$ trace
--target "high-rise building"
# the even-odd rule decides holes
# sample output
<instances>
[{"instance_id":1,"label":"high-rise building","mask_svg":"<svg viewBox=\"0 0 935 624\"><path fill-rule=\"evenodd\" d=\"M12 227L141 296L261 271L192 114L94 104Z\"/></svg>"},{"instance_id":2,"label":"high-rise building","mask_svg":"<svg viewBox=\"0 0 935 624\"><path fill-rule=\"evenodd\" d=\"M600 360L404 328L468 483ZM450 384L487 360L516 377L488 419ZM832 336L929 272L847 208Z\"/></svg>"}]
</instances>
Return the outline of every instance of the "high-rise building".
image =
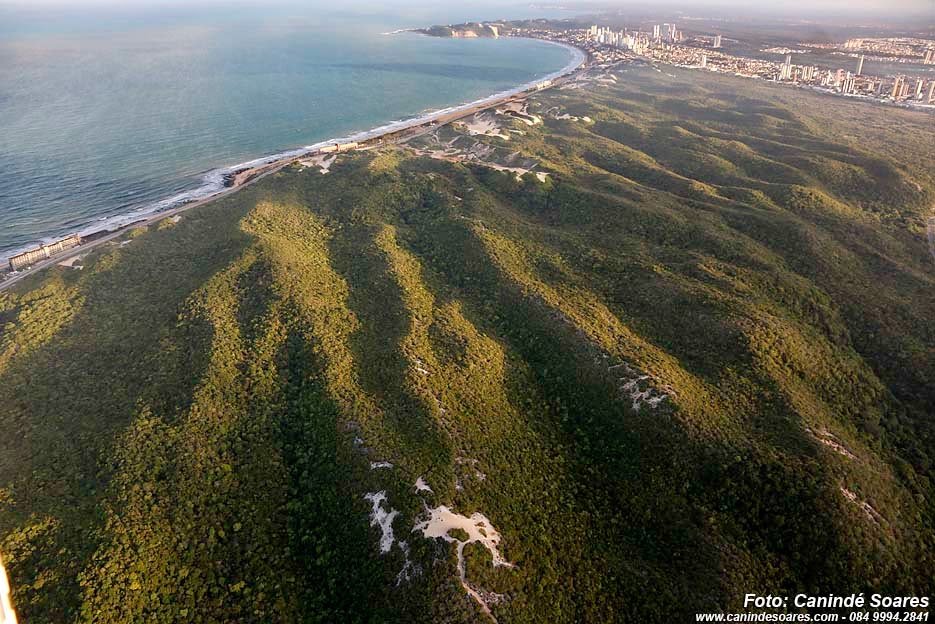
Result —
<instances>
[{"instance_id":1,"label":"high-rise building","mask_svg":"<svg viewBox=\"0 0 935 624\"><path fill-rule=\"evenodd\" d=\"M856 83L856 77L849 72L848 71L842 83L841 88L841 92L845 94L853 93L855 89Z\"/></svg>"},{"instance_id":2,"label":"high-rise building","mask_svg":"<svg viewBox=\"0 0 935 624\"><path fill-rule=\"evenodd\" d=\"M922 100L923 94L924 80L920 78L916 80L915 95L915 100Z\"/></svg>"},{"instance_id":3,"label":"high-rise building","mask_svg":"<svg viewBox=\"0 0 935 624\"><path fill-rule=\"evenodd\" d=\"M653 40L657 40L661 39L661 25L657 24L653 26Z\"/></svg>"},{"instance_id":4,"label":"high-rise building","mask_svg":"<svg viewBox=\"0 0 935 624\"><path fill-rule=\"evenodd\" d=\"M862 53L859 58L857 68L856 75L858 76L862 75L862 73L864 62L865 57Z\"/></svg>"},{"instance_id":5,"label":"high-rise building","mask_svg":"<svg viewBox=\"0 0 935 624\"><path fill-rule=\"evenodd\" d=\"M720 35L715 35L712 47L716 49L721 48L722 44L722 36Z\"/></svg>"},{"instance_id":6,"label":"high-rise building","mask_svg":"<svg viewBox=\"0 0 935 624\"><path fill-rule=\"evenodd\" d=\"M845 49L860 49L862 46L862 39L848 39L845 44Z\"/></svg>"},{"instance_id":7,"label":"high-rise building","mask_svg":"<svg viewBox=\"0 0 935 624\"><path fill-rule=\"evenodd\" d=\"M791 80L792 77L791 54L787 54L783 65L781 69L780 76L780 80Z\"/></svg>"},{"instance_id":8,"label":"high-rise building","mask_svg":"<svg viewBox=\"0 0 935 624\"><path fill-rule=\"evenodd\" d=\"M840 88L842 85L845 77L845 73L843 69L837 69L834 75L833 84L834 88Z\"/></svg>"},{"instance_id":9,"label":"high-rise building","mask_svg":"<svg viewBox=\"0 0 935 624\"><path fill-rule=\"evenodd\" d=\"M703 54L700 66L703 69L707 67L707 54ZM933 81L933 85L935 85L935 81Z\"/></svg>"},{"instance_id":10,"label":"high-rise building","mask_svg":"<svg viewBox=\"0 0 935 624\"><path fill-rule=\"evenodd\" d=\"M910 93L910 85L908 80L904 79L900 89L899 96L902 99L908 98Z\"/></svg>"},{"instance_id":11,"label":"high-rise building","mask_svg":"<svg viewBox=\"0 0 935 624\"><path fill-rule=\"evenodd\" d=\"M928 103L931 104L935 103L935 79L931 79L930 82L927 100Z\"/></svg>"},{"instance_id":12,"label":"high-rise building","mask_svg":"<svg viewBox=\"0 0 935 624\"><path fill-rule=\"evenodd\" d=\"M892 99L896 99L900 97L900 93L904 79L905 78L901 76L897 76L894 81L894 83L891 95Z\"/></svg>"},{"instance_id":13,"label":"high-rise building","mask_svg":"<svg viewBox=\"0 0 935 624\"><path fill-rule=\"evenodd\" d=\"M924 64L935 64L935 48L929 48L926 52L924 59Z\"/></svg>"}]
</instances>

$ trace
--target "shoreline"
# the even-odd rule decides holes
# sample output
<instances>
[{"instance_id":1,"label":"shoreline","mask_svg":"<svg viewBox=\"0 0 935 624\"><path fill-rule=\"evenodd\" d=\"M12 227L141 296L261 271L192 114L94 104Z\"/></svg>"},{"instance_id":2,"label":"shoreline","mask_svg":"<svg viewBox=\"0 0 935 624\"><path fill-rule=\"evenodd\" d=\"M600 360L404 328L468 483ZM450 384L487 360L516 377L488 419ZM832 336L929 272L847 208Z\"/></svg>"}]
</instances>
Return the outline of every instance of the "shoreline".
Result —
<instances>
[{"instance_id":1,"label":"shoreline","mask_svg":"<svg viewBox=\"0 0 935 624\"><path fill-rule=\"evenodd\" d=\"M240 164L214 169L204 174L202 186L182 192L155 203L150 208L105 218L103 224L91 224L75 232L86 242L19 272L10 272L7 266L0 267L0 291L5 290L26 277L69 258L85 253L95 247L119 237L132 228L147 226L190 209L198 207L227 196L325 148L336 145L357 144L356 150L369 149L386 144L385 139L393 135L409 133L427 126L436 127L500 104L512 98L554 86L555 81L574 73L587 63L588 55L584 50L569 44L533 38L522 38L565 48L573 55L563 68L513 88L469 102L429 112L404 120L393 121L371 129L254 159ZM0 261L6 265L9 258L23 252L25 248L0 255ZM409 140L413 136L400 136L393 141ZM27 249L46 243L40 241Z\"/></svg>"}]
</instances>

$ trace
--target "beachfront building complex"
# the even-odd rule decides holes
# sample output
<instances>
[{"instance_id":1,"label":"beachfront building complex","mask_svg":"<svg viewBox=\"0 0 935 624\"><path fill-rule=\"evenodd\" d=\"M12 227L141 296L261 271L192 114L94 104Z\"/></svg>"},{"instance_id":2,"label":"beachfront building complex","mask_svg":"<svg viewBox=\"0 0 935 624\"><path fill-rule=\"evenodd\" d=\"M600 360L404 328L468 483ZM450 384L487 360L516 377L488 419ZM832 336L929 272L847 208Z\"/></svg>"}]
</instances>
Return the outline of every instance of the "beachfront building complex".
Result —
<instances>
[{"instance_id":1,"label":"beachfront building complex","mask_svg":"<svg viewBox=\"0 0 935 624\"><path fill-rule=\"evenodd\" d=\"M81 241L80 235L73 234L65 238L50 244L40 246L9 258L9 266L11 271L16 271L31 266L37 262L50 258L54 255L80 245Z\"/></svg>"}]
</instances>

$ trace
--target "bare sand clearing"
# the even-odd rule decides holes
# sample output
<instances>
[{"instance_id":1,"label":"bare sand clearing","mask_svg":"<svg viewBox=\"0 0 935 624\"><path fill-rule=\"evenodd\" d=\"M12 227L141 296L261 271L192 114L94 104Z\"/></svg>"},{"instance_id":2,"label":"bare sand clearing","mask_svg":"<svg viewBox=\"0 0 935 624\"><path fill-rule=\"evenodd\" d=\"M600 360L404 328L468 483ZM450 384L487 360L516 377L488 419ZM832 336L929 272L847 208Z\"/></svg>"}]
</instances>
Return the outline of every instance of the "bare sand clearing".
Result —
<instances>
[{"instance_id":1,"label":"bare sand clearing","mask_svg":"<svg viewBox=\"0 0 935 624\"><path fill-rule=\"evenodd\" d=\"M59 267L60 266L77 269L81 269L85 268L80 264L76 265L74 264L82 260L83 256L74 256L69 258L58 263ZM0 624L4 624L2 620L0 620Z\"/></svg>"},{"instance_id":2,"label":"bare sand clearing","mask_svg":"<svg viewBox=\"0 0 935 624\"><path fill-rule=\"evenodd\" d=\"M485 113L478 113L470 117L456 122L456 124L464 127L471 136L477 136L477 135L498 137L506 140L510 139L509 135L502 132L494 117Z\"/></svg>"},{"instance_id":3,"label":"bare sand clearing","mask_svg":"<svg viewBox=\"0 0 935 624\"><path fill-rule=\"evenodd\" d=\"M320 171L323 175L329 173L331 167L337 159L337 153L330 156L322 154L299 160L299 164L304 168L312 168L316 167L320 168Z\"/></svg>"},{"instance_id":4,"label":"bare sand clearing","mask_svg":"<svg viewBox=\"0 0 935 624\"><path fill-rule=\"evenodd\" d=\"M391 507L389 512L382 506L386 499L386 491L384 490L379 492L369 493L363 497L372 503L372 508L370 516L371 521L370 526L379 527L381 531L380 550L381 554L385 554L390 551L395 540L392 524L399 512Z\"/></svg>"},{"instance_id":5,"label":"bare sand clearing","mask_svg":"<svg viewBox=\"0 0 935 624\"><path fill-rule=\"evenodd\" d=\"M498 548L501 537L485 515L477 511L468 517L456 513L446 506L442 505L432 509L426 509L428 517L414 526L413 532L421 531L424 537L443 540L457 545L458 570L460 581L464 589L480 606L483 611L495 621L489 606L502 599L501 595L490 592L476 590L466 580L466 569L463 552L466 545L473 543L480 543L490 552L494 567L515 567L503 557ZM449 534L453 529L460 529L468 535L466 540L458 539Z\"/></svg>"},{"instance_id":6,"label":"bare sand clearing","mask_svg":"<svg viewBox=\"0 0 935 624\"><path fill-rule=\"evenodd\" d=\"M538 125L542 123L541 117L528 112L528 103L524 101L513 101L505 104L495 110L495 114L511 117L517 119L530 126Z\"/></svg>"},{"instance_id":7,"label":"bare sand clearing","mask_svg":"<svg viewBox=\"0 0 935 624\"><path fill-rule=\"evenodd\" d=\"M618 383L622 383L618 390L623 395L629 398L633 410L638 412L643 404L647 405L652 409L656 409L662 401L669 397L670 392L665 394L659 392L651 385L652 381L651 376L642 374L625 362L607 367L608 371L621 372L627 376L618 378ZM646 389L639 388L642 383Z\"/></svg>"},{"instance_id":8,"label":"bare sand clearing","mask_svg":"<svg viewBox=\"0 0 935 624\"><path fill-rule=\"evenodd\" d=\"M17 624L17 618L13 608L10 596L11 592L7 575L1 557L0 560L0 624Z\"/></svg>"},{"instance_id":9,"label":"bare sand clearing","mask_svg":"<svg viewBox=\"0 0 935 624\"><path fill-rule=\"evenodd\" d=\"M852 460L858 459L849 449L842 444L839 438L825 429L819 429L817 432L806 426L805 429L817 442L830 448L839 454Z\"/></svg>"},{"instance_id":10,"label":"bare sand clearing","mask_svg":"<svg viewBox=\"0 0 935 624\"><path fill-rule=\"evenodd\" d=\"M869 520L878 526L885 522L885 519L878 513L876 509L867 502L859 499L856 493L853 492L842 486L840 489L845 498L862 509Z\"/></svg>"}]
</instances>

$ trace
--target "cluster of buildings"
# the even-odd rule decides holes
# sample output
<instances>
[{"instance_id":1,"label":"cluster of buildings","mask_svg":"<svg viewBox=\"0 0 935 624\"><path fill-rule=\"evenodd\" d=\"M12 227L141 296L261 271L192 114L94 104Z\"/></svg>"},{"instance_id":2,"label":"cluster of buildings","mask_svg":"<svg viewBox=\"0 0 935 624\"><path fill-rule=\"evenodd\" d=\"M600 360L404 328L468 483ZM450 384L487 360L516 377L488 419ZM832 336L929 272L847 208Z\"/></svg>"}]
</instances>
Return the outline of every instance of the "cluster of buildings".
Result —
<instances>
[{"instance_id":1,"label":"cluster of buildings","mask_svg":"<svg viewBox=\"0 0 935 624\"><path fill-rule=\"evenodd\" d=\"M735 56L722 51L723 40L721 35L686 37L676 24L654 24L651 32L619 30L593 25L588 30L543 31L536 36L556 39L585 48L596 63L608 63L637 58L650 59L678 66L703 69L811 87L843 95L856 95L913 104L935 104L935 79L894 76L883 78L864 74L864 63L869 53L914 54L917 61L921 56L928 62L935 62L935 48L924 48L934 42L918 39L853 39L844 44L845 49L855 51L852 69L827 69L809 64L793 64L793 54L806 50L781 49L786 54L783 61ZM833 44L839 50L842 44Z\"/></svg>"},{"instance_id":2,"label":"cluster of buildings","mask_svg":"<svg viewBox=\"0 0 935 624\"><path fill-rule=\"evenodd\" d=\"M587 40L596 43L630 50L638 54L642 54L652 46L662 44L678 44L685 40L684 32L676 27L675 23L654 24L652 34L646 32L623 30L614 30L610 28L593 25L587 32ZM720 48L723 40L719 34L712 38L712 48Z\"/></svg>"},{"instance_id":3,"label":"cluster of buildings","mask_svg":"<svg viewBox=\"0 0 935 624\"><path fill-rule=\"evenodd\" d=\"M652 41L646 33L635 32L631 33L625 30L617 31L607 28L599 27L595 25L590 28L587 33L587 40L599 44L632 51L636 54L645 54L650 48Z\"/></svg>"},{"instance_id":4,"label":"cluster of buildings","mask_svg":"<svg viewBox=\"0 0 935 624\"><path fill-rule=\"evenodd\" d=\"M81 237L75 233L65 238L50 244L40 246L9 258L9 267L11 271L17 271L24 268L27 268L40 261L48 259L57 254L77 246L81 244Z\"/></svg>"},{"instance_id":5,"label":"cluster of buildings","mask_svg":"<svg viewBox=\"0 0 935 624\"><path fill-rule=\"evenodd\" d=\"M777 80L820 87L840 94L869 96L888 99L899 102L914 102L926 104L935 104L935 78L929 79L900 76L885 78L863 75L865 55L861 54L857 59L854 73L843 69L831 70L824 70L818 67L809 65L792 65L792 54L787 54L779 72Z\"/></svg>"},{"instance_id":6,"label":"cluster of buildings","mask_svg":"<svg viewBox=\"0 0 935 624\"><path fill-rule=\"evenodd\" d=\"M884 59L890 61L911 63L920 61L926 65L935 64L935 42L925 39L902 37L900 38L859 38L847 40L843 46L844 50L855 51L872 54L881 55L873 58ZM825 47L837 47L834 43Z\"/></svg>"}]
</instances>

